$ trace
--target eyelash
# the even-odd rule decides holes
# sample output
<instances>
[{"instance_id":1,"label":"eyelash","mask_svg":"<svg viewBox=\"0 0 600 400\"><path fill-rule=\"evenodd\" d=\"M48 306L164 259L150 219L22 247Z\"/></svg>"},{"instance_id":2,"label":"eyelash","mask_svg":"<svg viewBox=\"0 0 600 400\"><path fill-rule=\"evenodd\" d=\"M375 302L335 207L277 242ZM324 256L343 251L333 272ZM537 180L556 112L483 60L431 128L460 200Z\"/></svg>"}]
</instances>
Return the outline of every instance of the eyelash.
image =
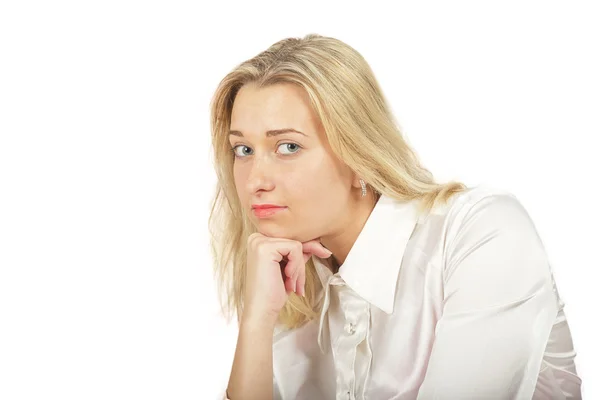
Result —
<instances>
[{"instance_id":1,"label":"eyelash","mask_svg":"<svg viewBox=\"0 0 600 400\"><path fill-rule=\"evenodd\" d=\"M294 145L298 147L298 150L295 152L290 154L282 155L285 157L289 157L298 154L303 147L300 145L296 143L290 142L282 142L277 145L277 147L280 147L281 145L290 144ZM233 153L234 157L240 159L248 157L246 156L238 156L235 151L237 147L250 147L243 145L239 144L232 147L230 150Z\"/></svg>"}]
</instances>

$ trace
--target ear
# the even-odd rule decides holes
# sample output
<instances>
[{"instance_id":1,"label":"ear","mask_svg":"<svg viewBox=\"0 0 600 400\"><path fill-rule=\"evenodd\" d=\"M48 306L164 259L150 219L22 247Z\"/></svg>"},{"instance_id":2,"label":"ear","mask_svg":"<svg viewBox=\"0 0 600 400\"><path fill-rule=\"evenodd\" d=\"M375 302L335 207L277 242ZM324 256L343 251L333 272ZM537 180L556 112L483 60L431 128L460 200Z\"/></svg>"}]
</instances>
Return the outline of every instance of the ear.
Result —
<instances>
[{"instance_id":1,"label":"ear","mask_svg":"<svg viewBox=\"0 0 600 400\"><path fill-rule=\"evenodd\" d=\"M352 186L356 188L361 188L360 181L359 183L360 177L355 173L353 173Z\"/></svg>"}]
</instances>

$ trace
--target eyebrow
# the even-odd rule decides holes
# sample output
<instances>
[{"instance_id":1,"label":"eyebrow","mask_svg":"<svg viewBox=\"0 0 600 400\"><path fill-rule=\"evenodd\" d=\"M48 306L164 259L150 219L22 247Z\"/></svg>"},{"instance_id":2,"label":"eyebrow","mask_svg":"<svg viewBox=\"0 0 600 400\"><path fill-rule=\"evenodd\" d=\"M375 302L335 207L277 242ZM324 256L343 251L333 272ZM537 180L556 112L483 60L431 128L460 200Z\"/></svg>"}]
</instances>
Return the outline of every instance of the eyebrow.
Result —
<instances>
[{"instance_id":1,"label":"eyebrow","mask_svg":"<svg viewBox=\"0 0 600 400\"><path fill-rule=\"evenodd\" d=\"M265 133L267 137L271 137L287 133L297 133L302 135L307 136L307 135L295 129L291 128L285 128L283 129L270 130ZM235 130L230 130L229 135L233 135L243 137L243 136L242 132Z\"/></svg>"}]
</instances>

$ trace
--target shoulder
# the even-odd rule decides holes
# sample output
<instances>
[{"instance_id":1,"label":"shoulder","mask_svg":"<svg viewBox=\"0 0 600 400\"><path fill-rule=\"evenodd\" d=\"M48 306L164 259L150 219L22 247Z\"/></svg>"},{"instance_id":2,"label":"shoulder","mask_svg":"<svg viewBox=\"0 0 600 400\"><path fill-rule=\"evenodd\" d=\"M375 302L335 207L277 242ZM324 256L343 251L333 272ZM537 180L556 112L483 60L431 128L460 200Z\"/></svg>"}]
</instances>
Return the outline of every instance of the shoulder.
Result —
<instances>
[{"instance_id":1,"label":"shoulder","mask_svg":"<svg viewBox=\"0 0 600 400\"><path fill-rule=\"evenodd\" d=\"M444 247L446 273L451 274L460 264L465 262L467 258L478 259L483 263L483 256L489 265L496 264L504 260L504 269L508 270L510 264L516 268L526 262L540 261L537 265L541 266L548 262L543 243L534 223L524 206L514 193L504 189L484 185L471 188L458 196L448 207L444 223L444 232L445 236Z\"/></svg>"},{"instance_id":2,"label":"shoulder","mask_svg":"<svg viewBox=\"0 0 600 400\"><path fill-rule=\"evenodd\" d=\"M501 188L489 185L483 184L471 187L455 194L444 204L435 208L427 215L426 220L430 217L438 221L443 221L446 234L452 234L457 227L464 223L466 219L471 218L477 215L488 214L492 214L497 217L508 216L513 216L521 218L528 217L527 212L520 201L515 194L506 189Z\"/></svg>"},{"instance_id":3,"label":"shoulder","mask_svg":"<svg viewBox=\"0 0 600 400\"><path fill-rule=\"evenodd\" d=\"M466 189L453 195L445 203L434 208L419 221L421 224L435 226L435 231L441 234L445 243L451 242L458 234L467 230L474 233L477 228L491 223L495 226L516 229L524 225L532 225L532 221L521 202L515 194L506 189L484 184L480 184ZM474 221L486 219L486 221L475 224Z\"/></svg>"},{"instance_id":4,"label":"shoulder","mask_svg":"<svg viewBox=\"0 0 600 400\"><path fill-rule=\"evenodd\" d=\"M541 252L543 248L542 242L534 224L523 204L515 194L506 189L489 185L483 184L477 186L469 187L464 190L453 195L445 204L439 205L430 212L422 222L424 227L422 236L426 236L441 250L442 254L443 269L466 254L470 250L474 250L482 246L488 252L499 252L514 251L519 247L528 246L527 250L531 252Z\"/></svg>"},{"instance_id":5,"label":"shoulder","mask_svg":"<svg viewBox=\"0 0 600 400\"><path fill-rule=\"evenodd\" d=\"M449 217L455 216L457 214L482 200L487 199L487 202L496 202L503 201L513 202L517 200L517 196L508 190L495 186L484 184L470 187L462 191L457 193L450 198L445 205L436 209L433 213L440 214L445 214Z\"/></svg>"},{"instance_id":6,"label":"shoulder","mask_svg":"<svg viewBox=\"0 0 600 400\"><path fill-rule=\"evenodd\" d=\"M475 240L482 238L488 228L498 228L502 225L509 229L516 229L521 225L530 223L529 217L515 194L505 189L489 185L483 185L472 186L454 194L444 203L439 203L428 212L420 216L418 222L419 227L414 236L414 242L427 254L432 254L442 250L443 255L451 253L453 248L460 244L459 238L465 238L465 233Z\"/></svg>"},{"instance_id":7,"label":"shoulder","mask_svg":"<svg viewBox=\"0 0 600 400\"><path fill-rule=\"evenodd\" d=\"M465 225L478 219L483 218L487 219L486 223L493 223L507 228L511 226L517 226L523 223L530 224L531 220L523 205L514 193L504 189L487 185L480 185L468 189L458 195L448 203L445 217L448 228L453 229L466 228Z\"/></svg>"}]
</instances>

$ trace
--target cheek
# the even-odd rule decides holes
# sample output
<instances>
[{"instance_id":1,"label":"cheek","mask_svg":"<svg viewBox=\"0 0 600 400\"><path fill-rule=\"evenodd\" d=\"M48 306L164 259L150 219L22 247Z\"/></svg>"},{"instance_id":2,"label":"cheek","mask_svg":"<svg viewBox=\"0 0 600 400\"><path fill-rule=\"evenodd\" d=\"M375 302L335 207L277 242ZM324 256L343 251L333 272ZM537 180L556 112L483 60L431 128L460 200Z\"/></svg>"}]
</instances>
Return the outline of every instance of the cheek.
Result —
<instances>
[{"instance_id":1,"label":"cheek","mask_svg":"<svg viewBox=\"0 0 600 400\"><path fill-rule=\"evenodd\" d=\"M340 177L335 167L326 163L319 163L315 162L296 169L285 174L287 181L285 186L302 197L322 196L338 192L343 186L343 178Z\"/></svg>"},{"instance_id":2,"label":"cheek","mask_svg":"<svg viewBox=\"0 0 600 400\"><path fill-rule=\"evenodd\" d=\"M234 182L239 199L243 199L245 195L245 191L246 173L244 169L239 167L239 166L234 165L233 170L233 174Z\"/></svg>"},{"instance_id":3,"label":"cheek","mask_svg":"<svg viewBox=\"0 0 600 400\"><path fill-rule=\"evenodd\" d=\"M242 177L240 168L234 165L233 168L233 172L234 182L237 188L240 185Z\"/></svg>"},{"instance_id":4,"label":"cheek","mask_svg":"<svg viewBox=\"0 0 600 400\"><path fill-rule=\"evenodd\" d=\"M310 168L302 167L293 167L295 168L281 169L279 174L275 178L275 186L290 196L288 197L298 200L303 201L314 196L323 189L318 172Z\"/></svg>"}]
</instances>

